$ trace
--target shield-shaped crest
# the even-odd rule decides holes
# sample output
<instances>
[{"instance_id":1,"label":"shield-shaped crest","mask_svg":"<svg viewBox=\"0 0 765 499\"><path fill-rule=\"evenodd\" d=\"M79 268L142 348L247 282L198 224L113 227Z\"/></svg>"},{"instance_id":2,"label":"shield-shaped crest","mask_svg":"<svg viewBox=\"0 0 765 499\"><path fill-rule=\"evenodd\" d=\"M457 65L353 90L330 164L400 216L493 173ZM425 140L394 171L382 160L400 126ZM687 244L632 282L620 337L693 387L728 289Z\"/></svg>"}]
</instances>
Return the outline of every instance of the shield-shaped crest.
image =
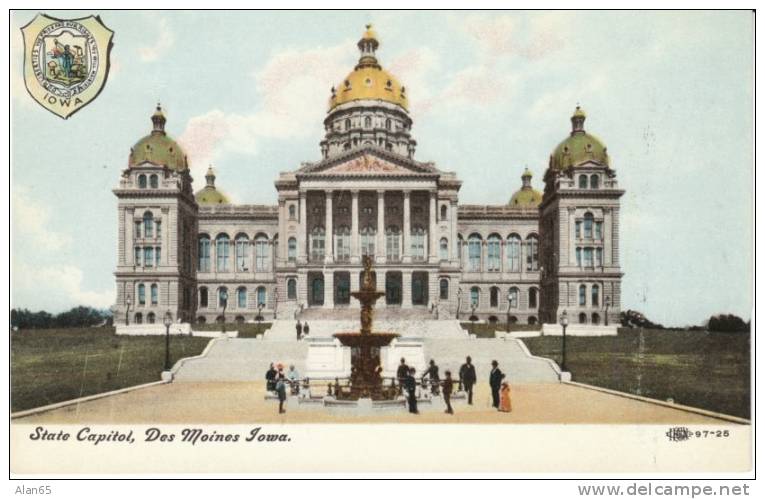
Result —
<instances>
[{"instance_id":1,"label":"shield-shaped crest","mask_svg":"<svg viewBox=\"0 0 765 499\"><path fill-rule=\"evenodd\" d=\"M65 119L74 114L96 98L104 87L109 72L111 43L113 32L104 25L98 16L67 20L55 18L39 13L30 23L21 28L24 40L24 78L26 87L31 96L41 105L53 113Z\"/></svg>"}]
</instances>

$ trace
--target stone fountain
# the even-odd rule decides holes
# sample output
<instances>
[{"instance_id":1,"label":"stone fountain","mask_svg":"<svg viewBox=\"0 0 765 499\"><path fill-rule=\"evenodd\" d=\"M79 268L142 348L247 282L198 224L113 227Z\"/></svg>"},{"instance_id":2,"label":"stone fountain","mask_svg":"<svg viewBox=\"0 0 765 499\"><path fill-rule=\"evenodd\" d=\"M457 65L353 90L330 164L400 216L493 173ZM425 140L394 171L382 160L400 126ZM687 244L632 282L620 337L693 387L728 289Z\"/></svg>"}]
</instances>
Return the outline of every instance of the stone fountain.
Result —
<instances>
[{"instance_id":1,"label":"stone fountain","mask_svg":"<svg viewBox=\"0 0 765 499\"><path fill-rule=\"evenodd\" d=\"M339 332L333 335L344 346L351 348L351 374L349 386L345 387L336 386L336 399L355 400L362 398L370 398L374 400L391 400L397 398L398 390L392 383L388 386L384 386L380 356L380 349L390 344L393 339L400 335L390 332L373 332L374 303L386 293L377 291L376 284L372 271L372 258L364 255L363 260L364 271L360 291L350 293L352 297L358 300L361 305L360 318L361 327L359 332Z\"/></svg>"}]
</instances>

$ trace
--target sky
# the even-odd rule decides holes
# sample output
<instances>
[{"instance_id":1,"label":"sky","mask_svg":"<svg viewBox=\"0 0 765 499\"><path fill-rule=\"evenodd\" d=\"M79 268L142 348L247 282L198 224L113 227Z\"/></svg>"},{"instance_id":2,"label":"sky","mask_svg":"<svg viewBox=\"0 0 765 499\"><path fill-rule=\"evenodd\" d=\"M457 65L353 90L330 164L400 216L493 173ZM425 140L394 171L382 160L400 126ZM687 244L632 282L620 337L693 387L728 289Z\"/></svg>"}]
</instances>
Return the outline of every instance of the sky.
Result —
<instances>
[{"instance_id":1,"label":"sky","mask_svg":"<svg viewBox=\"0 0 765 499\"><path fill-rule=\"evenodd\" d=\"M12 307L58 312L79 304L105 308L114 304L117 237L117 203L112 191L127 163L131 145L150 131L153 108L160 100L168 120L166 130L186 149L196 190L204 184L204 172L211 163L218 173L216 184L236 202L276 204L274 182L279 172L298 168L303 161L317 161L330 88L343 80L358 59L357 43L367 23L372 22L380 40L377 59L406 86L418 147L415 158L456 173L462 181L460 203L503 204L520 187L522 170L528 166L540 191L550 152L571 131L569 118L578 102L588 115L585 128L606 143L623 195L621 212L622 308L638 310L664 325L698 324L717 312L751 317L753 266L753 15L749 12L520 12L395 12L391 11L315 12L101 12L102 21L115 32L108 81L99 97L67 121L59 118L35 103L24 89L22 28L36 13L18 10L12 14L11 45ZM77 18L94 12L49 11L53 17Z\"/></svg>"}]
</instances>

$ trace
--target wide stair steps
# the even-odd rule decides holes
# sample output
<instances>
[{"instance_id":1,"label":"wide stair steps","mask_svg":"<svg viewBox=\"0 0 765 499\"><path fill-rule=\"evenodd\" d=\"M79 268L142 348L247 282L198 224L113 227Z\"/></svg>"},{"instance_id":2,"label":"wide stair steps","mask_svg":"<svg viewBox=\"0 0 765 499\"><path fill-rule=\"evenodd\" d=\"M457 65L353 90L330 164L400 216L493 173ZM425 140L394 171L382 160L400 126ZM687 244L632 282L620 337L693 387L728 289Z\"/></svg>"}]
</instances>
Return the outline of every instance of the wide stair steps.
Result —
<instances>
[{"instance_id":1,"label":"wide stair steps","mask_svg":"<svg viewBox=\"0 0 765 499\"><path fill-rule=\"evenodd\" d=\"M382 319L375 317L373 330L379 332L391 332L396 333L403 337L424 338L465 339L468 335L461 327L458 320L432 320ZM357 318L342 320L323 320L307 321L309 326L309 337L316 338L331 338L336 332L350 332L359 331L361 321ZM292 320L276 320L265 334L264 339L270 342L297 342L296 322ZM301 321L302 325L306 321Z\"/></svg>"}]
</instances>

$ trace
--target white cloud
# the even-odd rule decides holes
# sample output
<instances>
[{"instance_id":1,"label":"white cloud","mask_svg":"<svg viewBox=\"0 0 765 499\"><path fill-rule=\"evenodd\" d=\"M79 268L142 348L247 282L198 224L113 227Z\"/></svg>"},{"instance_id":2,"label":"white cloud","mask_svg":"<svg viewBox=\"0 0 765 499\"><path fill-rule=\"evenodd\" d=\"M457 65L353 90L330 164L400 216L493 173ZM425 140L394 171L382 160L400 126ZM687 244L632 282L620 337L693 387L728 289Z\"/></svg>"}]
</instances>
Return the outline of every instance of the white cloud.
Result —
<instances>
[{"instance_id":1,"label":"white cloud","mask_svg":"<svg viewBox=\"0 0 765 499\"><path fill-rule=\"evenodd\" d=\"M27 238L33 245L45 248L51 251L58 251L70 245L71 239L68 235L57 232L49 227L49 213L46 207L30 197L27 189L17 185L13 190L12 195L13 228L14 238Z\"/></svg>"},{"instance_id":2,"label":"white cloud","mask_svg":"<svg viewBox=\"0 0 765 499\"><path fill-rule=\"evenodd\" d=\"M166 19L162 18L157 18L155 23L156 27L157 38L154 44L149 46L144 46L138 47L138 53L139 57L142 62L152 62L157 60L167 52L174 44L175 40L175 36Z\"/></svg>"},{"instance_id":3,"label":"white cloud","mask_svg":"<svg viewBox=\"0 0 765 499\"><path fill-rule=\"evenodd\" d=\"M36 307L52 312L59 311L64 307L81 305L99 308L107 308L113 305L115 300L115 289L100 291L90 291L83 289L83 272L80 268L70 265L44 266L32 266L24 263L14 264L12 278L13 283L14 305L24 307L24 303L34 303Z\"/></svg>"}]
</instances>

